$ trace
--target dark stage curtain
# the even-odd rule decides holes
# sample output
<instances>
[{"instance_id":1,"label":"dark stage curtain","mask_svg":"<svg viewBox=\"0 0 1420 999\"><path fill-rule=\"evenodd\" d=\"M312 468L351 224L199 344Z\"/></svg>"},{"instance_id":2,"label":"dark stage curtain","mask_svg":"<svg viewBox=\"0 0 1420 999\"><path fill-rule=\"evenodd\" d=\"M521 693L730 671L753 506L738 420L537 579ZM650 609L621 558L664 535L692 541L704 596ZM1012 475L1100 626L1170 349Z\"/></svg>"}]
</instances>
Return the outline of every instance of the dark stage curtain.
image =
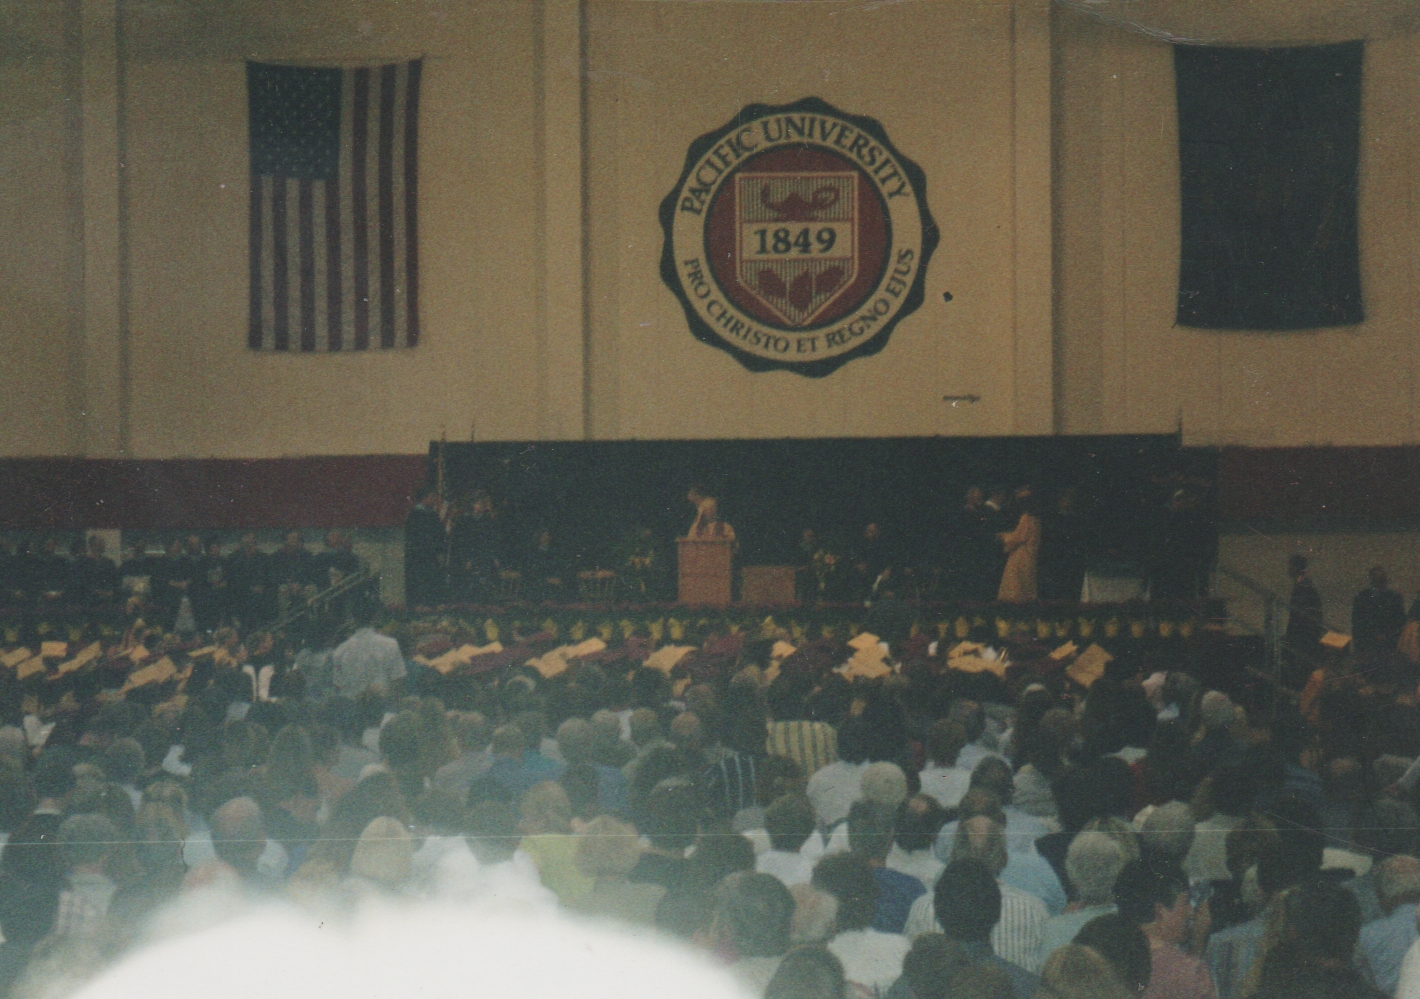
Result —
<instances>
[{"instance_id":1,"label":"dark stage curtain","mask_svg":"<svg viewBox=\"0 0 1420 999\"><path fill-rule=\"evenodd\" d=\"M1357 324L1363 320L1357 239L1357 184L1363 43L1350 42L1336 45L1264 49L1175 46L1175 61L1181 172L1182 238L1177 323L1182 326L1215 329L1289 330Z\"/></svg>"}]
</instances>

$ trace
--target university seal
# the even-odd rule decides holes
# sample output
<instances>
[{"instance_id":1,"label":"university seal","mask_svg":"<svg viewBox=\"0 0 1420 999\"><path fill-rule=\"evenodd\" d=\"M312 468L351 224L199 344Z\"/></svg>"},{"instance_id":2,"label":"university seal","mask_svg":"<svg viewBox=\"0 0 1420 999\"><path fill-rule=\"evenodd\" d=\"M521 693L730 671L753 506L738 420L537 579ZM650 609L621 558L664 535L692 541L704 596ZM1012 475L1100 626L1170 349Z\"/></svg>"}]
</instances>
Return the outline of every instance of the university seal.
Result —
<instances>
[{"instance_id":1,"label":"university seal","mask_svg":"<svg viewBox=\"0 0 1420 999\"><path fill-rule=\"evenodd\" d=\"M680 180L659 208L665 240L661 263L662 278L682 302L692 333L702 341L727 351L752 371L784 369L815 377L827 375L852 358L874 354L884 348L895 325L921 305L927 265L939 237L925 202L925 175L893 147L877 120L844 114L816 97L781 106L748 105L726 126L698 138L690 147Z\"/></svg>"}]
</instances>

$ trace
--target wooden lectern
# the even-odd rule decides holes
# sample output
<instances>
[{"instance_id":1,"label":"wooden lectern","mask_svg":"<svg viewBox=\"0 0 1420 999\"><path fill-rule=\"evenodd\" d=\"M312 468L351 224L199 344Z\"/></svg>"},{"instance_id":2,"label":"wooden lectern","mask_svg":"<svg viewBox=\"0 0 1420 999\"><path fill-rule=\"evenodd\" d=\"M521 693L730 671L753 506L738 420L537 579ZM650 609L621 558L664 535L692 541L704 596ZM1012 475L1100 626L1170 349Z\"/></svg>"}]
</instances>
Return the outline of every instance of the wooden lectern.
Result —
<instances>
[{"instance_id":1,"label":"wooden lectern","mask_svg":"<svg viewBox=\"0 0 1420 999\"><path fill-rule=\"evenodd\" d=\"M733 541L726 539L698 539L685 537L678 539L679 554L678 563L679 571L678 602L683 604L706 605L720 607L728 606L731 601Z\"/></svg>"}]
</instances>

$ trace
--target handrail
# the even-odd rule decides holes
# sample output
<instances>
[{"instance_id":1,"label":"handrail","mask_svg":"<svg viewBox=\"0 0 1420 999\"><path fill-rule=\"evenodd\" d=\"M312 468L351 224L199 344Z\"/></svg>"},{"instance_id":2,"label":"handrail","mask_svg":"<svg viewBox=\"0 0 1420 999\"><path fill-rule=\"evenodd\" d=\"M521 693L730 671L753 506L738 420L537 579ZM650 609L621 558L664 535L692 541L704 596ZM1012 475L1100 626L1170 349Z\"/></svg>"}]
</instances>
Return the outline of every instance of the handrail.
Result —
<instances>
[{"instance_id":1,"label":"handrail","mask_svg":"<svg viewBox=\"0 0 1420 999\"><path fill-rule=\"evenodd\" d=\"M363 567L356 572L342 578L338 583L306 599L297 607L292 608L267 627L273 630L279 630L300 619L312 615L321 605L328 606L334 599L374 582L378 582L380 576L372 569Z\"/></svg>"},{"instance_id":2,"label":"handrail","mask_svg":"<svg viewBox=\"0 0 1420 999\"><path fill-rule=\"evenodd\" d=\"M1277 601L1290 610L1290 597L1285 597L1261 583L1242 573L1218 563L1214 569L1219 573L1227 577L1262 598L1271 601ZM1344 632L1345 629L1339 628L1323 618L1319 623L1328 631Z\"/></svg>"}]
</instances>

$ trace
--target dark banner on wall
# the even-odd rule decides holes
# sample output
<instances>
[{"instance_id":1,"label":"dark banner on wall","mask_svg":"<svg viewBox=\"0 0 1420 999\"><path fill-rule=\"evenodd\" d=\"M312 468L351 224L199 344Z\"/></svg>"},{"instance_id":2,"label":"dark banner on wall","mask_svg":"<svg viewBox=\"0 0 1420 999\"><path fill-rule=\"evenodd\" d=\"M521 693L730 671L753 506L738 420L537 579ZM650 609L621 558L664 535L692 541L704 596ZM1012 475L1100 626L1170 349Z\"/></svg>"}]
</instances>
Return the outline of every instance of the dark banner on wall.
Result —
<instances>
[{"instance_id":1,"label":"dark banner on wall","mask_svg":"<svg viewBox=\"0 0 1420 999\"><path fill-rule=\"evenodd\" d=\"M1175 59L1181 175L1182 238L1177 324L1210 329L1289 330L1356 324L1363 320L1357 241L1357 179L1363 44L1357 42L1338 45L1269 49L1176 46Z\"/></svg>"}]
</instances>

